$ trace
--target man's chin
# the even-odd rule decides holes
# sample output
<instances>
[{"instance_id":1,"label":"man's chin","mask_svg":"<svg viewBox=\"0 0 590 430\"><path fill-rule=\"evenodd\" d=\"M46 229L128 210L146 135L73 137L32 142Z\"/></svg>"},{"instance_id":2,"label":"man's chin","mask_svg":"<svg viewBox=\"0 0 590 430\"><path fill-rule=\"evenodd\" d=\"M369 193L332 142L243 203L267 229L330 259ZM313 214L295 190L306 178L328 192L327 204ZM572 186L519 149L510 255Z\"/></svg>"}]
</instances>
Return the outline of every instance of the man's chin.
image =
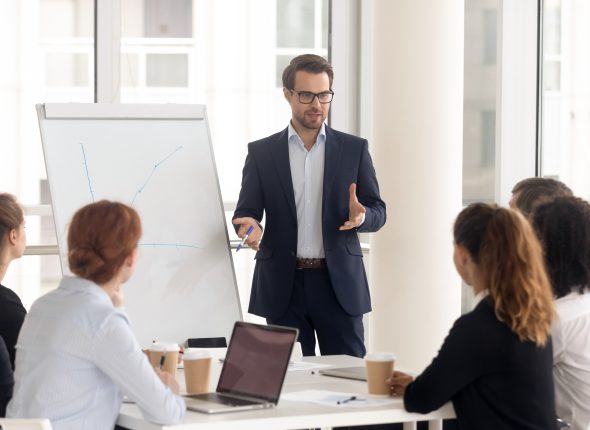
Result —
<instances>
[{"instance_id":1,"label":"man's chin","mask_svg":"<svg viewBox=\"0 0 590 430\"><path fill-rule=\"evenodd\" d=\"M322 121L316 122L307 121L303 123L303 125L306 129L313 130L319 130L321 127L323 122Z\"/></svg>"}]
</instances>

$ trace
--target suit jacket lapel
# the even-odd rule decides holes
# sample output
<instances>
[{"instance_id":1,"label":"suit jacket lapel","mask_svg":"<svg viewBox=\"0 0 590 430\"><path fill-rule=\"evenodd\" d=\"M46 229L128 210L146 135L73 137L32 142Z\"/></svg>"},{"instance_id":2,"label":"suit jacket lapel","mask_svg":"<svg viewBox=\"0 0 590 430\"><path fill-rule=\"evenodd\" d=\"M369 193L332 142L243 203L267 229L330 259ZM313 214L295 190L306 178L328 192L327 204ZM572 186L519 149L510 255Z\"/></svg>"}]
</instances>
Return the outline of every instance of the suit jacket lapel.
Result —
<instances>
[{"instance_id":1,"label":"suit jacket lapel","mask_svg":"<svg viewBox=\"0 0 590 430\"><path fill-rule=\"evenodd\" d=\"M336 138L331 128L326 125L325 129L326 131L325 153L324 172L322 207L323 208L329 207L328 200L336 173L339 167L342 150L342 142ZM324 209L322 209L322 213L324 213Z\"/></svg>"},{"instance_id":2,"label":"suit jacket lapel","mask_svg":"<svg viewBox=\"0 0 590 430\"><path fill-rule=\"evenodd\" d=\"M285 129L279 136L278 140L270 145L270 149L277 173L287 199L290 210L295 220L297 219L294 192L290 167L288 143L288 129Z\"/></svg>"}]
</instances>

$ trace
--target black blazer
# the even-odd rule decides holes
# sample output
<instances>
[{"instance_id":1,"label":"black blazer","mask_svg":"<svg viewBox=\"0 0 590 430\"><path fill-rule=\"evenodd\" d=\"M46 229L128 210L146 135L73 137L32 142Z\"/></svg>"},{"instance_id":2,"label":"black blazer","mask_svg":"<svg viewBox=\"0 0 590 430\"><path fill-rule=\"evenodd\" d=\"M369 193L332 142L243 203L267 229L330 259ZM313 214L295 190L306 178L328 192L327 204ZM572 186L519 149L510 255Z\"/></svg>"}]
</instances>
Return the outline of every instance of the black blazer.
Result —
<instances>
[{"instance_id":1,"label":"black blazer","mask_svg":"<svg viewBox=\"0 0 590 430\"><path fill-rule=\"evenodd\" d=\"M11 366L14 368L15 356L15 348L20 330L26 315L26 310L17 294L8 288L0 285L0 335L4 340L9 354Z\"/></svg>"},{"instance_id":2,"label":"black blazer","mask_svg":"<svg viewBox=\"0 0 590 430\"><path fill-rule=\"evenodd\" d=\"M555 430L556 424L552 370L552 347L550 341L542 348L529 341L520 341L507 325L497 319L490 299L483 299L473 311L460 317L455 323L434 360L406 389L404 400L406 409L411 412L427 413L438 408L452 399L460 429L465 430L533 430Z\"/></svg>"},{"instance_id":3,"label":"black blazer","mask_svg":"<svg viewBox=\"0 0 590 430\"><path fill-rule=\"evenodd\" d=\"M14 380L12 367L7 349L3 339L0 335L0 417L4 417L5 415L7 405L11 398L13 393Z\"/></svg>"},{"instance_id":4,"label":"black blazer","mask_svg":"<svg viewBox=\"0 0 590 430\"><path fill-rule=\"evenodd\" d=\"M289 161L288 140L288 129L263 139L250 143L243 171L242 185L236 210L232 218L251 217L260 222L265 214L265 229L256 260L249 309L250 313L269 318L279 318L286 310L290 300L294 276L297 245L297 222L295 200ZM339 231L339 227L349 218L349 188L352 183L357 184L357 197L366 209L365 221L358 231L365 232L374 232L383 226L386 220L386 207L380 197L378 184L366 140L325 127L326 137L322 208L322 220L323 242L329 275L337 298L346 312L352 315L359 315L371 311L370 297L357 230Z\"/></svg>"}]
</instances>

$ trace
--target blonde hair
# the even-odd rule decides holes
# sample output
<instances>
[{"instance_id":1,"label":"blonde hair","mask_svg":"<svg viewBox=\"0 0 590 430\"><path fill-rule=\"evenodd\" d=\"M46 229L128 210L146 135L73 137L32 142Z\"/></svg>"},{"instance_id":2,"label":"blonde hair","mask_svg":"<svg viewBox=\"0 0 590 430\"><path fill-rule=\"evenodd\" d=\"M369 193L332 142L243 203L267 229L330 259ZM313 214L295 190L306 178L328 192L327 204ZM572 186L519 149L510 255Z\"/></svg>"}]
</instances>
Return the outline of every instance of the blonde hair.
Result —
<instances>
[{"instance_id":1,"label":"blonde hair","mask_svg":"<svg viewBox=\"0 0 590 430\"><path fill-rule=\"evenodd\" d=\"M539 346L545 345L549 337L551 326L555 313L551 288L544 266L541 246L531 226L521 214L516 211L492 205L478 203L469 206L462 211L457 218L454 229L455 243L463 246L467 249L480 271L484 289L488 292L494 307L496 317L508 325L521 341L530 341Z\"/></svg>"}]
</instances>

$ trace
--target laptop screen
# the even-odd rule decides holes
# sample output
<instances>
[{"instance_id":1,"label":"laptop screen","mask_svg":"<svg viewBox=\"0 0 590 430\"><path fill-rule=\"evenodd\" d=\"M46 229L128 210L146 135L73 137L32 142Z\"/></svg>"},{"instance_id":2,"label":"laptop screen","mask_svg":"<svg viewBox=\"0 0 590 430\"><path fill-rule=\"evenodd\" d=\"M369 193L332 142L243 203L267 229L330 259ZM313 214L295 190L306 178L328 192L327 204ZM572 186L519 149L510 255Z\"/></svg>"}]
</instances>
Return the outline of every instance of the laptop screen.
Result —
<instances>
[{"instance_id":1,"label":"laptop screen","mask_svg":"<svg viewBox=\"0 0 590 430\"><path fill-rule=\"evenodd\" d=\"M291 328L236 322L223 365L217 388L217 393L245 395L277 403L279 398L284 379L289 362L292 349L298 334L297 330Z\"/></svg>"}]
</instances>

